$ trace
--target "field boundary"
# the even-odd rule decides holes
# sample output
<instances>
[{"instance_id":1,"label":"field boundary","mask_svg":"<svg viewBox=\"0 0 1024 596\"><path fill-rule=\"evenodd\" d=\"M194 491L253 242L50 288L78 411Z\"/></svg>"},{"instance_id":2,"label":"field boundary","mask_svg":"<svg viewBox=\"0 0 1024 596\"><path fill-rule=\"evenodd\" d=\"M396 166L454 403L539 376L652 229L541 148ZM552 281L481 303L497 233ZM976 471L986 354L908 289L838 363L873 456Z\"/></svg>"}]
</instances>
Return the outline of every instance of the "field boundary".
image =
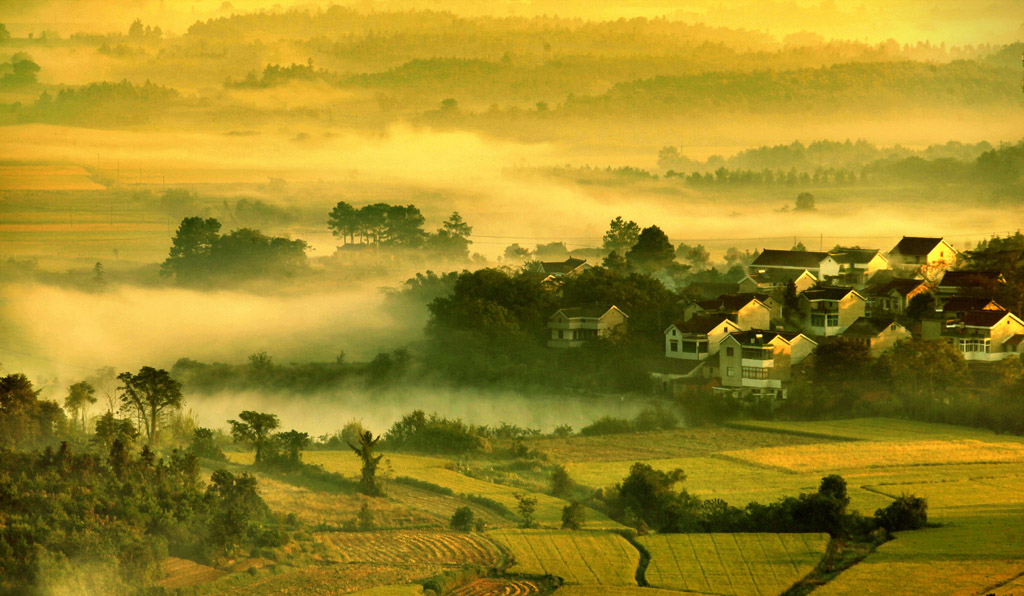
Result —
<instances>
[{"instance_id":1,"label":"field boundary","mask_svg":"<svg viewBox=\"0 0 1024 596\"><path fill-rule=\"evenodd\" d=\"M866 441L863 438L817 432L762 426L741 421L722 422L720 426L741 430L755 431L778 434L811 438L827 439L833 442L853 442Z\"/></svg>"}]
</instances>

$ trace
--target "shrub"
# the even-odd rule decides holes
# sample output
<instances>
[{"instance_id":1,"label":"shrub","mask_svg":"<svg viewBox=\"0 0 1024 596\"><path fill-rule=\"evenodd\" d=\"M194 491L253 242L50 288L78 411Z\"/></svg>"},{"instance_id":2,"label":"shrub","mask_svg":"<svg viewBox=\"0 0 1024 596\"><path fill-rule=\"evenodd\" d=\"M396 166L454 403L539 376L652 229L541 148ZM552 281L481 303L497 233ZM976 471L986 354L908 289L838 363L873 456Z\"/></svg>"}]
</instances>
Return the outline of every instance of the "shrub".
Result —
<instances>
[{"instance_id":1,"label":"shrub","mask_svg":"<svg viewBox=\"0 0 1024 596\"><path fill-rule=\"evenodd\" d=\"M875 518L878 524L890 532L919 529L927 523L927 502L925 498L903 494L885 508L879 509L875 512Z\"/></svg>"},{"instance_id":2,"label":"shrub","mask_svg":"<svg viewBox=\"0 0 1024 596\"><path fill-rule=\"evenodd\" d=\"M582 428L580 434L584 436L594 436L612 434L621 434L633 432L633 425L631 421L624 419L605 416Z\"/></svg>"},{"instance_id":3,"label":"shrub","mask_svg":"<svg viewBox=\"0 0 1024 596\"><path fill-rule=\"evenodd\" d=\"M474 513L472 509L467 506L464 506L457 509L451 517L449 521L449 527L452 529L465 532L471 531L475 526Z\"/></svg>"},{"instance_id":4,"label":"shrub","mask_svg":"<svg viewBox=\"0 0 1024 596\"><path fill-rule=\"evenodd\" d=\"M551 494L558 497L563 497L569 494L574 487L574 483L564 466L560 465L556 465L552 471L550 481Z\"/></svg>"},{"instance_id":5,"label":"shrub","mask_svg":"<svg viewBox=\"0 0 1024 596\"><path fill-rule=\"evenodd\" d=\"M585 522L585 510L582 504L577 501L573 501L572 503L564 507L562 513L562 529L580 530Z\"/></svg>"}]
</instances>

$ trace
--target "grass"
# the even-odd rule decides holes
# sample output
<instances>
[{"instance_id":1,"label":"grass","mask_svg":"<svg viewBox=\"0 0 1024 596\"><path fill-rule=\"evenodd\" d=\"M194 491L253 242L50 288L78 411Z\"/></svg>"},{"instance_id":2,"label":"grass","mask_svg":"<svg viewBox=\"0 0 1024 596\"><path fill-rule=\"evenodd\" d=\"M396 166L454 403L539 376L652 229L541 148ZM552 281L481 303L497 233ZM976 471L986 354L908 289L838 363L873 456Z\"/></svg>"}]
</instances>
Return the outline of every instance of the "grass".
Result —
<instances>
[{"instance_id":1,"label":"grass","mask_svg":"<svg viewBox=\"0 0 1024 596\"><path fill-rule=\"evenodd\" d=\"M829 540L826 534L674 534L645 536L636 540L651 553L651 561L646 572L646 580L652 587L673 589L691 592L721 594L727 596L774 596L781 593L811 572L824 556Z\"/></svg>"},{"instance_id":2,"label":"grass","mask_svg":"<svg viewBox=\"0 0 1024 596\"><path fill-rule=\"evenodd\" d=\"M799 472L834 473L849 469L920 465L991 463L1024 463L1024 443L1013 442L998 443L969 440L888 441L870 441L738 450L725 452L725 456L759 465Z\"/></svg>"},{"instance_id":3,"label":"grass","mask_svg":"<svg viewBox=\"0 0 1024 596\"><path fill-rule=\"evenodd\" d=\"M635 573L640 560L640 553L621 536L606 532L582 532L508 529L488 532L488 536L500 544L511 553L514 563L508 570L513 573L533 575L550 575L562 578L565 583L606 586L636 586Z\"/></svg>"}]
</instances>

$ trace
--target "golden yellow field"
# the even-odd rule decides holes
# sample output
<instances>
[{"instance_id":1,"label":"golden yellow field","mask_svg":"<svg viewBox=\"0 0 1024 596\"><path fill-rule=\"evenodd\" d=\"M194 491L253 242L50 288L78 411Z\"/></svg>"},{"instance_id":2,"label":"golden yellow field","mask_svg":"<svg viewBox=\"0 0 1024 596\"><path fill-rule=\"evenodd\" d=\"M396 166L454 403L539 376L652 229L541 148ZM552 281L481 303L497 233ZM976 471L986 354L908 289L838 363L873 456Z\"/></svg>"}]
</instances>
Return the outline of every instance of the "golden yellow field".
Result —
<instances>
[{"instance_id":1,"label":"golden yellow field","mask_svg":"<svg viewBox=\"0 0 1024 596\"><path fill-rule=\"evenodd\" d=\"M0 191L58 190L71 191L105 190L104 186L95 182L89 178L89 174L83 167L72 165L0 165Z\"/></svg>"},{"instance_id":2,"label":"golden yellow field","mask_svg":"<svg viewBox=\"0 0 1024 596\"><path fill-rule=\"evenodd\" d=\"M610 586L637 586L635 576L640 557L639 551L619 535L605 532L588 532L508 529L488 532L487 536L500 544L511 553L514 563L510 568L510 572L534 575L552 575L560 577L570 584Z\"/></svg>"}]
</instances>

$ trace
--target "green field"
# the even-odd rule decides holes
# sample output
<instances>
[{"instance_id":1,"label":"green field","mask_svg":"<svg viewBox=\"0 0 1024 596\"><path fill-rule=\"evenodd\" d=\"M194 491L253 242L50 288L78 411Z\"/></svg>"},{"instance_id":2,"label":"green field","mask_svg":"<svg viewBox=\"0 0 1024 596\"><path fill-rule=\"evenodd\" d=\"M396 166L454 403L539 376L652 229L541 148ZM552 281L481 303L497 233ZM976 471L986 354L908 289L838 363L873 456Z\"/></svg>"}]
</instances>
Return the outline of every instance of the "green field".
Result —
<instances>
[{"instance_id":1,"label":"green field","mask_svg":"<svg viewBox=\"0 0 1024 596\"><path fill-rule=\"evenodd\" d=\"M538 575L552 575L563 578L566 583L573 584L608 586L636 586L636 572L641 554L620 535L604 532L585 532L506 529L488 532L488 536L499 543L511 553L515 562L509 572Z\"/></svg>"},{"instance_id":2,"label":"green field","mask_svg":"<svg viewBox=\"0 0 1024 596\"><path fill-rule=\"evenodd\" d=\"M646 580L652 587L673 589L689 592L720 594L730 596L776 596L810 573L820 561L829 543L829 537L824 534L675 534L644 536L636 540L650 552L651 560L646 572Z\"/></svg>"},{"instance_id":3,"label":"green field","mask_svg":"<svg viewBox=\"0 0 1024 596\"><path fill-rule=\"evenodd\" d=\"M728 424L731 428L757 430L778 431L819 435L823 438L876 441L913 440L975 440L1002 443L1024 443L1024 438L998 434L988 430L943 424L888 418L857 418L851 419L808 422L770 421L745 421Z\"/></svg>"}]
</instances>

